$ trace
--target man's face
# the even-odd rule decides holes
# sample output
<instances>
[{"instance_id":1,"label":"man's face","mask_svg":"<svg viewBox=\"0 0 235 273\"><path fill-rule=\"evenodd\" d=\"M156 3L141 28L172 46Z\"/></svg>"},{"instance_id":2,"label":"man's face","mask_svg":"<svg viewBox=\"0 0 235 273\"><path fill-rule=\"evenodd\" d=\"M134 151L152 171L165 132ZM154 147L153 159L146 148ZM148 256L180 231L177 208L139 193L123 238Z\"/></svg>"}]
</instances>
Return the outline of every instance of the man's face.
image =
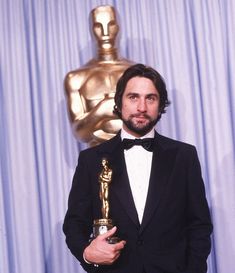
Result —
<instances>
[{"instance_id":1,"label":"man's face","mask_svg":"<svg viewBox=\"0 0 235 273\"><path fill-rule=\"evenodd\" d=\"M93 13L93 29L95 36L97 39L100 46L104 48L109 48L114 45L114 42L119 29L119 28L117 24L115 14L113 9L109 7L101 7L96 9L95 9Z\"/></svg>"},{"instance_id":2,"label":"man's face","mask_svg":"<svg viewBox=\"0 0 235 273\"><path fill-rule=\"evenodd\" d=\"M122 99L122 107L121 112L123 123L123 128L129 133L136 137L142 136L149 132L154 126L156 124L159 113L159 105L160 97L158 92L153 83L150 79L143 77L132 77L128 82L124 91Z\"/></svg>"}]
</instances>

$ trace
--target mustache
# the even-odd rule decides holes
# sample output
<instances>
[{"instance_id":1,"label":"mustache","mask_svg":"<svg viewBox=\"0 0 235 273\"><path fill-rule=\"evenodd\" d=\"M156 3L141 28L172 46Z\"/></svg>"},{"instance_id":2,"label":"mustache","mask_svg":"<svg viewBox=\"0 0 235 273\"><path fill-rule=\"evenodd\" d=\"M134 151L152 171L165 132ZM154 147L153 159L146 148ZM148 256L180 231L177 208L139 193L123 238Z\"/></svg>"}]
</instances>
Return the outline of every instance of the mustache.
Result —
<instances>
[{"instance_id":1,"label":"mustache","mask_svg":"<svg viewBox=\"0 0 235 273\"><path fill-rule=\"evenodd\" d=\"M144 113L136 113L138 114L134 114L130 115L130 118L135 118L133 117L139 118L143 118L143 117L149 120L151 120L151 117L148 115Z\"/></svg>"}]
</instances>

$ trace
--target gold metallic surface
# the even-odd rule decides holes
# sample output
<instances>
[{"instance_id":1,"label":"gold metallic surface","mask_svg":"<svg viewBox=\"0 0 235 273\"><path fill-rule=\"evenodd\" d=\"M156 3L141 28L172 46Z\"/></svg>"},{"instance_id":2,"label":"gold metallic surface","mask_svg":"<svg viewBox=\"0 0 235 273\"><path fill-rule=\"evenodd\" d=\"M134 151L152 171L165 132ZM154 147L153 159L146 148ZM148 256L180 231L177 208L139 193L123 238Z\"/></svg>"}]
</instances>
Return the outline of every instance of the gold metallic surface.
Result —
<instances>
[{"instance_id":1,"label":"gold metallic surface","mask_svg":"<svg viewBox=\"0 0 235 273\"><path fill-rule=\"evenodd\" d=\"M99 225L99 226L104 225L109 226L107 225L112 225L112 219L96 219L95 221L94 219L94 224Z\"/></svg>"},{"instance_id":2,"label":"gold metallic surface","mask_svg":"<svg viewBox=\"0 0 235 273\"><path fill-rule=\"evenodd\" d=\"M81 68L70 72L66 75L65 82L65 90L68 112L74 135L77 139L88 143L89 146L94 146L114 136L122 126L122 122L118 117L113 114L114 98L117 81L122 74L133 62L118 57L117 47L115 49L115 42L119 29L116 18L115 9L111 6L100 6L91 11L93 33L97 41L98 52L97 57L91 60Z\"/></svg>"},{"instance_id":3,"label":"gold metallic surface","mask_svg":"<svg viewBox=\"0 0 235 273\"><path fill-rule=\"evenodd\" d=\"M102 159L102 164L103 168L102 171L99 176L100 190L100 194L99 192L101 203L102 201L102 218L105 219L109 219L109 187L112 180L112 168L111 170L108 166L108 162L106 159Z\"/></svg>"}]
</instances>

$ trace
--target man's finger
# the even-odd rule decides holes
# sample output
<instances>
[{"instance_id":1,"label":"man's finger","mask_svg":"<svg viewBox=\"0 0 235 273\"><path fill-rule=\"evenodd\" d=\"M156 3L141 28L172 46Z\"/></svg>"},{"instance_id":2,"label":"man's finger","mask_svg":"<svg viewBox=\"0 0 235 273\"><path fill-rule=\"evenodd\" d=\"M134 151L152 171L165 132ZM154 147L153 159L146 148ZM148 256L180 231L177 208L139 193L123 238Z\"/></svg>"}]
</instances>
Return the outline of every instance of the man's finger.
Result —
<instances>
[{"instance_id":1,"label":"man's finger","mask_svg":"<svg viewBox=\"0 0 235 273\"><path fill-rule=\"evenodd\" d=\"M127 242L123 240L115 244L114 245L114 249L118 251L119 251L124 248L124 247L126 243Z\"/></svg>"},{"instance_id":2,"label":"man's finger","mask_svg":"<svg viewBox=\"0 0 235 273\"><path fill-rule=\"evenodd\" d=\"M118 228L114 227L113 228L109 230L105 233L100 235L99 236L100 239L105 240L109 237L115 234L115 233L117 229Z\"/></svg>"}]
</instances>

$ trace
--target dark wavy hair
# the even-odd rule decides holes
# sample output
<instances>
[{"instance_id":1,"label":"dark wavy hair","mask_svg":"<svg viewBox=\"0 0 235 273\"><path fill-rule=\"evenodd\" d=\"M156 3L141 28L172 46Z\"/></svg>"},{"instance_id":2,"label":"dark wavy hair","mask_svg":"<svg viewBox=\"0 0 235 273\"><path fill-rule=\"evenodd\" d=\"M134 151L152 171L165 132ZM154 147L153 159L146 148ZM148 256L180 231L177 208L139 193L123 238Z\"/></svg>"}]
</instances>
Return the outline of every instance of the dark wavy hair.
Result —
<instances>
[{"instance_id":1,"label":"dark wavy hair","mask_svg":"<svg viewBox=\"0 0 235 273\"><path fill-rule=\"evenodd\" d=\"M121 113L122 105L122 98L127 84L130 79L134 77L144 77L150 79L159 93L160 97L159 114L157 121L159 121L161 117L162 114L166 112L166 107L169 106L170 102L168 99L167 88L166 90L166 85L163 78L162 77L157 71L150 67L142 64L136 64L131 66L123 73L123 74L120 78L117 83L115 96L114 99L115 103L113 112L120 118L122 117Z\"/></svg>"}]
</instances>

